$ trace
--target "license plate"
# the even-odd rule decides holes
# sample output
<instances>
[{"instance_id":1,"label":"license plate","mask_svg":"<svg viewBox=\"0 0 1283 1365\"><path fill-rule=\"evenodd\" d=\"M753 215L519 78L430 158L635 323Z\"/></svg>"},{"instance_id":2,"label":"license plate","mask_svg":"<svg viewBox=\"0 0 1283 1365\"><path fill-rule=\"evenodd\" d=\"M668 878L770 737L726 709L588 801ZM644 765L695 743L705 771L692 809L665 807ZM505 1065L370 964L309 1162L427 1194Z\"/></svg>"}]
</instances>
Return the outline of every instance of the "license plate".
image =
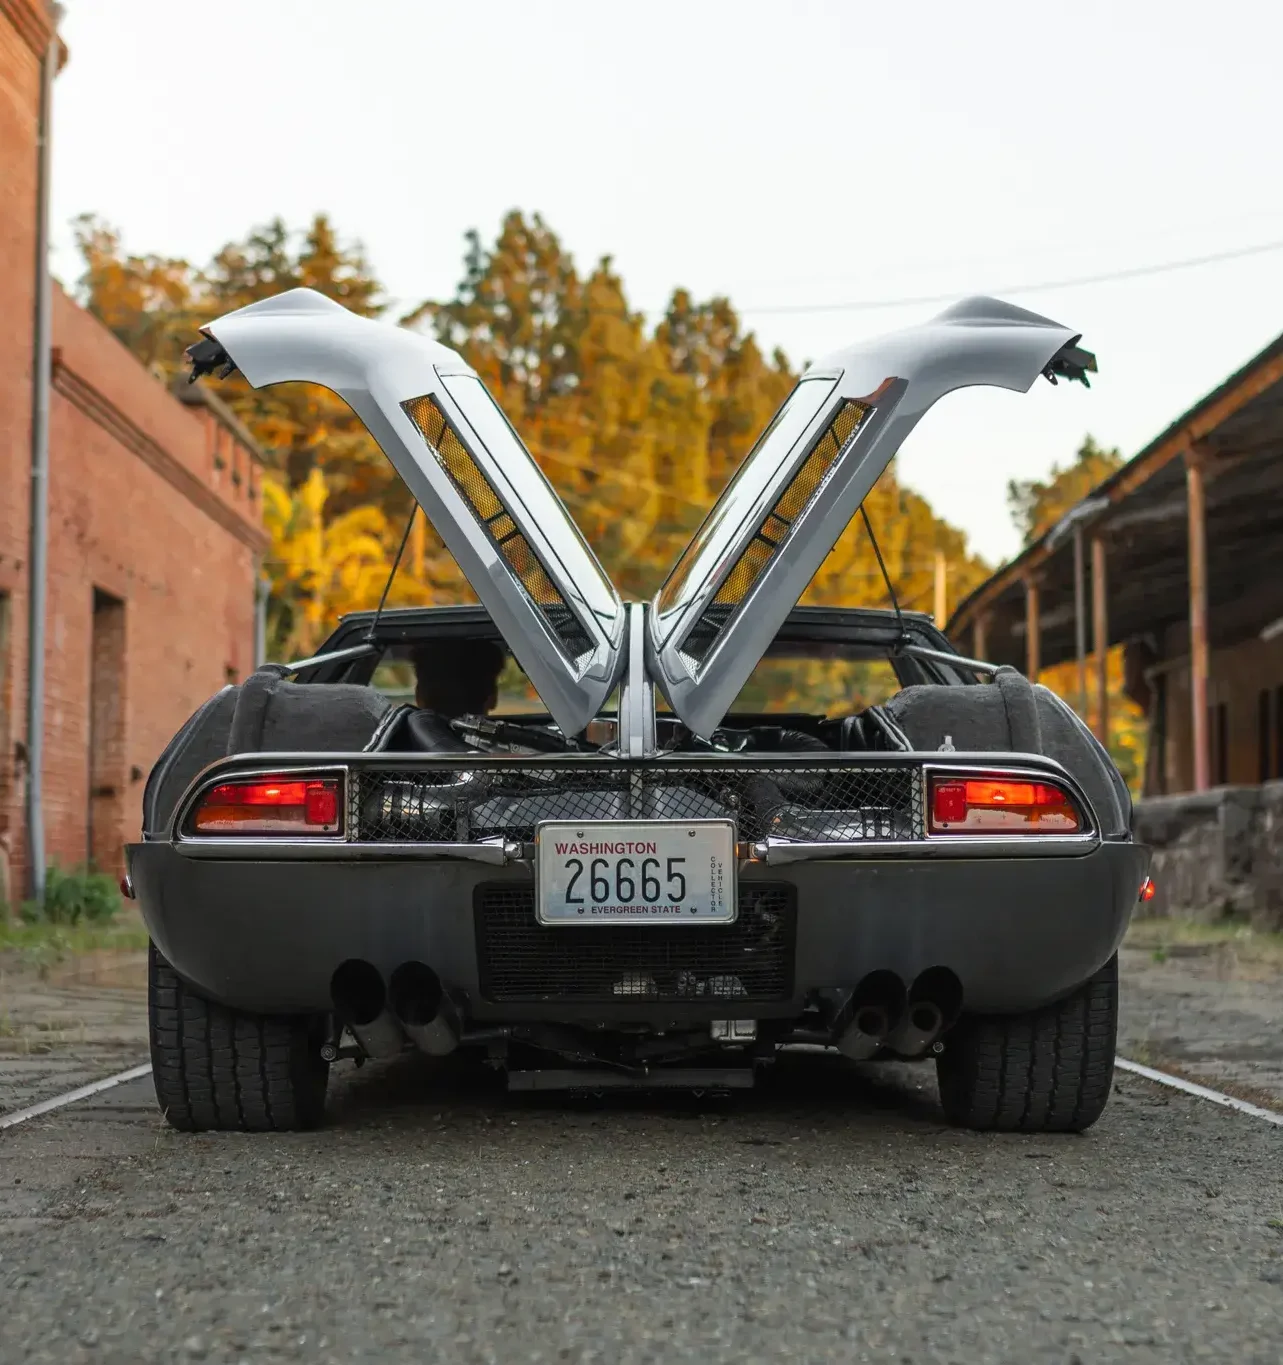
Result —
<instances>
[{"instance_id":1,"label":"license plate","mask_svg":"<svg viewBox=\"0 0 1283 1365\"><path fill-rule=\"evenodd\" d=\"M537 827L537 917L542 924L701 924L734 922L737 913L734 829L732 821L624 821L596 822L544 822Z\"/></svg>"}]
</instances>

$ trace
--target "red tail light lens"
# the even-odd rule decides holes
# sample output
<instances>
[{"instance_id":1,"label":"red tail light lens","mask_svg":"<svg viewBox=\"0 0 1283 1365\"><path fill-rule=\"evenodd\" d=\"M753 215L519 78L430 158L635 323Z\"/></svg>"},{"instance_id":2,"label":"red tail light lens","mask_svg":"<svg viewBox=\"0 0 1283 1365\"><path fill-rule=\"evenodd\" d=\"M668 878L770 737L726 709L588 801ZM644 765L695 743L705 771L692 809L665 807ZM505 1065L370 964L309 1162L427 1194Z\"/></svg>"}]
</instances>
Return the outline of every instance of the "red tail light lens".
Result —
<instances>
[{"instance_id":1,"label":"red tail light lens","mask_svg":"<svg viewBox=\"0 0 1283 1365\"><path fill-rule=\"evenodd\" d=\"M1140 889L1139 900L1144 903L1152 900L1156 893L1156 886L1151 877L1146 877Z\"/></svg>"},{"instance_id":2,"label":"red tail light lens","mask_svg":"<svg viewBox=\"0 0 1283 1365\"><path fill-rule=\"evenodd\" d=\"M204 794L192 817L192 832L200 834L333 834L341 831L341 781L337 778L314 778L267 777L217 785Z\"/></svg>"},{"instance_id":3,"label":"red tail light lens","mask_svg":"<svg viewBox=\"0 0 1283 1365\"><path fill-rule=\"evenodd\" d=\"M960 778L938 776L931 779L930 832L936 834L1076 833L1083 828L1079 812L1067 793L1056 784L1015 778Z\"/></svg>"}]
</instances>

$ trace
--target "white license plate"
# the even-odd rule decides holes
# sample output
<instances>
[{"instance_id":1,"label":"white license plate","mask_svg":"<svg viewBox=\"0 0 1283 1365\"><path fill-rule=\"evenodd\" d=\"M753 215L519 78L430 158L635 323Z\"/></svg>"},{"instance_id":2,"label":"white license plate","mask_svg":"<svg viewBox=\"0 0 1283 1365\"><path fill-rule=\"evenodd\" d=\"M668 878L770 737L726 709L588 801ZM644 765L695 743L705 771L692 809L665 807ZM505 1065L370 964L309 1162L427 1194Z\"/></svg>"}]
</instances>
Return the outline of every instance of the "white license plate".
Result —
<instances>
[{"instance_id":1,"label":"white license plate","mask_svg":"<svg viewBox=\"0 0 1283 1365\"><path fill-rule=\"evenodd\" d=\"M543 924L610 924L631 923L698 924L734 922L737 914L734 823L722 820L670 821L623 820L599 822L545 822L536 827L537 917Z\"/></svg>"}]
</instances>

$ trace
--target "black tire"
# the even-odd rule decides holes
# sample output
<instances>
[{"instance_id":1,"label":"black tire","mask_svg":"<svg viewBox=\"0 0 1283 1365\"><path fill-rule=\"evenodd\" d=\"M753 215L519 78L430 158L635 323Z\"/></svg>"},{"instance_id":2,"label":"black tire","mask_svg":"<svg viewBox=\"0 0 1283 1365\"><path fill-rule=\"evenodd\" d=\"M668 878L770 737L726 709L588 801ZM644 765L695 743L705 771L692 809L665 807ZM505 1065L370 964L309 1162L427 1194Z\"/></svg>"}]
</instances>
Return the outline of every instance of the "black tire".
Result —
<instances>
[{"instance_id":1,"label":"black tire","mask_svg":"<svg viewBox=\"0 0 1283 1365\"><path fill-rule=\"evenodd\" d=\"M329 1066L319 1055L323 1021L306 1017L263 1016L235 1011L197 995L178 976L153 944L149 950L149 1014L151 1059L157 1100L169 1124L180 1131L228 1130L251 1131L298 1130L316 1127L322 1121Z\"/></svg>"},{"instance_id":2,"label":"black tire","mask_svg":"<svg viewBox=\"0 0 1283 1365\"><path fill-rule=\"evenodd\" d=\"M1080 1132L1093 1125L1105 1109L1112 1085L1118 1014L1117 956L1070 996L1054 1004L1026 1014L1006 1016L966 1016L944 1037L945 1049L936 1059L941 1104L949 1121L975 1130L1015 1132Z\"/></svg>"}]
</instances>

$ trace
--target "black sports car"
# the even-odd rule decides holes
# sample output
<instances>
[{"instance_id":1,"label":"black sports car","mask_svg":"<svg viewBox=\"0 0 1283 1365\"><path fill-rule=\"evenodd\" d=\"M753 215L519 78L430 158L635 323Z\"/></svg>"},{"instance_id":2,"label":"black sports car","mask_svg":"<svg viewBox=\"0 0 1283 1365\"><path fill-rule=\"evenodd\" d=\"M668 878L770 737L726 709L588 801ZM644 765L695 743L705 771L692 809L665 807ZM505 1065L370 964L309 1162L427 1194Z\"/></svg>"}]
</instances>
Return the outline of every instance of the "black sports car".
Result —
<instances>
[{"instance_id":1,"label":"black sports car","mask_svg":"<svg viewBox=\"0 0 1283 1365\"><path fill-rule=\"evenodd\" d=\"M128 849L129 876L152 935L151 1034L157 1097L177 1128L293 1128L321 1120L329 1065L339 1059L472 1049L520 1088L744 1087L790 1043L826 1044L855 1059L935 1056L946 1114L972 1128L1074 1130L1094 1123L1110 1094L1117 1001L1116 950L1146 877L1149 853L1131 840L1128 789L1096 739L1055 695L1015 672L960 657L927 617L901 611L796 607L804 588L913 424L940 395L968 383L1028 389L1040 373L1078 375L1093 362L1068 329L993 300L968 300L927 325L841 352L807 370L650 604L623 603L500 410L457 354L414 334L357 318L320 296L299 289L218 320L196 351L197 368L238 366L253 385L300 378L334 387L366 422L472 582L483 604L348 616L313 659L267 667L210 699L173 740L146 784L143 840ZM464 640L501 644L525 693L485 715L433 717L408 702L411 663Z\"/></svg>"}]
</instances>

